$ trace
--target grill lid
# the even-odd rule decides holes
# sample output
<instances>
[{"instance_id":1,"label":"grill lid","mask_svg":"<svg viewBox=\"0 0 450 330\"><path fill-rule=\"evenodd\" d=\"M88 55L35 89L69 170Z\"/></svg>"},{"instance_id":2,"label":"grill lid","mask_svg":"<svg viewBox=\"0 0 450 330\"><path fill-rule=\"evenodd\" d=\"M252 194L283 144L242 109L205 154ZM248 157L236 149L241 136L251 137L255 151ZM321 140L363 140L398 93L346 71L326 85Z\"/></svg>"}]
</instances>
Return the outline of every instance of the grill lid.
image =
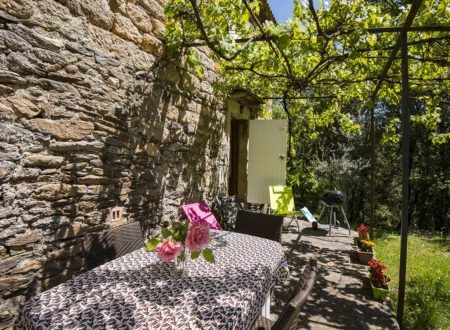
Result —
<instances>
[{"instance_id":1,"label":"grill lid","mask_svg":"<svg viewBox=\"0 0 450 330\"><path fill-rule=\"evenodd\" d=\"M336 190L329 190L325 191L321 199L327 204L337 205L341 205L345 203L346 195L340 191Z\"/></svg>"}]
</instances>

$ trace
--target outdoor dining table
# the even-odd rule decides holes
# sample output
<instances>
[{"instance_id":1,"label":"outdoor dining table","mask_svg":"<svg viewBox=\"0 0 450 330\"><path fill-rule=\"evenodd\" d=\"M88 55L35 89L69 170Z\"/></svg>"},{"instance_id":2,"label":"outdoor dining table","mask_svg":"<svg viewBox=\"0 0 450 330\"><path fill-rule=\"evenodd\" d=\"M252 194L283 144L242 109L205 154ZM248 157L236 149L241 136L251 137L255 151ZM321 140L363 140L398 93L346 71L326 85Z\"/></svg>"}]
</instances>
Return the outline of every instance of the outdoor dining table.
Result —
<instances>
[{"instance_id":1,"label":"outdoor dining table","mask_svg":"<svg viewBox=\"0 0 450 330\"><path fill-rule=\"evenodd\" d=\"M98 267L44 292L28 301L24 307L17 323L18 329L248 329L261 312L269 292L277 281L284 281L289 274L283 249L278 242L252 236L226 231L213 231L210 246L214 253L216 262L211 265L201 258L188 261L184 275L176 275L174 262L164 262L157 259L155 252L150 252L140 249Z\"/></svg>"}]
</instances>

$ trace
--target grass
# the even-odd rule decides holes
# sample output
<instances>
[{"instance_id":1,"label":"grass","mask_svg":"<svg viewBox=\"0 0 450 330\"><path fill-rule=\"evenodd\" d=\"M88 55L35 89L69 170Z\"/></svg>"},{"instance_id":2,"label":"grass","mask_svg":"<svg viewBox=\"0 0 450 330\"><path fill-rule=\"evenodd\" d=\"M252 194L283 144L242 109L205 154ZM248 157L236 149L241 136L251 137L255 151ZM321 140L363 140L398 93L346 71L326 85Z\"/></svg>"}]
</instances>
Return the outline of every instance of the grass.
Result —
<instances>
[{"instance_id":1,"label":"grass","mask_svg":"<svg viewBox=\"0 0 450 330\"><path fill-rule=\"evenodd\" d=\"M413 233L408 236L408 249L404 317L404 329L450 329L450 241L443 241L438 235ZM384 232L376 241L376 258L388 265L388 275L391 279L389 286L394 309L397 307L397 300L400 244L400 236L396 234L391 234Z\"/></svg>"}]
</instances>

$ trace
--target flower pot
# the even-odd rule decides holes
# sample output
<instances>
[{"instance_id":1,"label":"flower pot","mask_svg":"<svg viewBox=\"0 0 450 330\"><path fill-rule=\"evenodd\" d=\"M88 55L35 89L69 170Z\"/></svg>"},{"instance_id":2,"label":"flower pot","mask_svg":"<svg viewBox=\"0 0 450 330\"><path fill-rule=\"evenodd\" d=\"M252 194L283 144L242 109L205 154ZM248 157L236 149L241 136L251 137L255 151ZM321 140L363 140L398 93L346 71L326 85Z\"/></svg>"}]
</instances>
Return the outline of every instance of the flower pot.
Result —
<instances>
[{"instance_id":1,"label":"flower pot","mask_svg":"<svg viewBox=\"0 0 450 330\"><path fill-rule=\"evenodd\" d=\"M374 299L385 301L387 297L389 291L387 287L385 288L381 288L375 287L371 281L372 294Z\"/></svg>"},{"instance_id":2,"label":"flower pot","mask_svg":"<svg viewBox=\"0 0 450 330\"><path fill-rule=\"evenodd\" d=\"M360 263L364 265L368 265L368 262L373 259L373 251L367 252L359 250L357 250L359 261Z\"/></svg>"}]
</instances>

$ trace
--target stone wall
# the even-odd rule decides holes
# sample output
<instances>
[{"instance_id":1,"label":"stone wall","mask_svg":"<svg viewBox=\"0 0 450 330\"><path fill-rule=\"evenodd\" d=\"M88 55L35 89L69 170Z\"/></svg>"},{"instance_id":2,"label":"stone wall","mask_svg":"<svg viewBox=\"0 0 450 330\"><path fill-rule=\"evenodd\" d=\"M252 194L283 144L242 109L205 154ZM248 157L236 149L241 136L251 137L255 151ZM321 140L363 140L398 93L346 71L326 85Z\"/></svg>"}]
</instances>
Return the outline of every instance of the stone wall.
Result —
<instances>
[{"instance_id":1,"label":"stone wall","mask_svg":"<svg viewBox=\"0 0 450 330\"><path fill-rule=\"evenodd\" d=\"M83 271L84 263L81 251L81 241L86 233L105 229L112 224L109 214L112 207L124 207L124 221L139 221L147 233L158 226L161 221L177 217L181 202L209 198L226 190L228 144L225 131L225 109L223 100L212 91L211 82L217 77L214 63L200 52L206 75L200 79L183 70L177 63L164 57L164 31L163 0L0 0L0 295L0 329L9 327L26 299Z\"/></svg>"}]
</instances>

